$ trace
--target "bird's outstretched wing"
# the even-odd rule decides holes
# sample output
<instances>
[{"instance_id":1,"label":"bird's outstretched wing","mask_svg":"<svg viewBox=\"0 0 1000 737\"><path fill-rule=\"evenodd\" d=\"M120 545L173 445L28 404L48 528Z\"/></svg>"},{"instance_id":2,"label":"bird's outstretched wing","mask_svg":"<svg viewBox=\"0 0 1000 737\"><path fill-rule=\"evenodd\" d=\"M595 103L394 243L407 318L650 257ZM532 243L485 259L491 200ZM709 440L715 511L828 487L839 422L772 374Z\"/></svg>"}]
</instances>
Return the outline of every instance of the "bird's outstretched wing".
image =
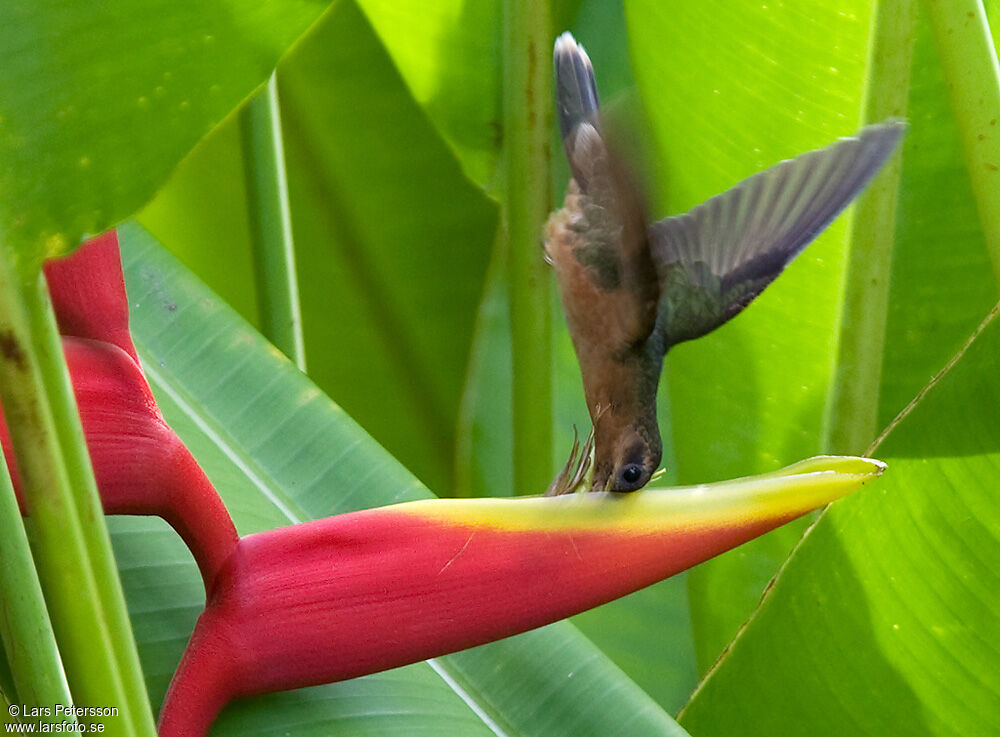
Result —
<instances>
[{"instance_id":1,"label":"bird's outstretched wing","mask_svg":"<svg viewBox=\"0 0 1000 737\"><path fill-rule=\"evenodd\" d=\"M686 213L657 222L649 228L650 248L661 285L656 328L665 350L677 343L704 335L738 314L864 189L893 152L905 129L904 122L891 121L864 127L856 137L844 138L828 146L780 163L749 178Z\"/></svg>"}]
</instances>

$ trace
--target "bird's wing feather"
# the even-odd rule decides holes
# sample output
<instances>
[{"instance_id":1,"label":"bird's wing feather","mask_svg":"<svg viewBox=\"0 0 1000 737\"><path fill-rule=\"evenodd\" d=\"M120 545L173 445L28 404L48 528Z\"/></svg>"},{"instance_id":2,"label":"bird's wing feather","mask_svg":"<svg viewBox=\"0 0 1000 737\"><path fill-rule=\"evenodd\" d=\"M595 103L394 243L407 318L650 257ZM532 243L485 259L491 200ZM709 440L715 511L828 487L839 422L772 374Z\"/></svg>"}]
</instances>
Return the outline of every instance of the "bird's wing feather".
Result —
<instances>
[{"instance_id":1,"label":"bird's wing feather","mask_svg":"<svg viewBox=\"0 0 1000 737\"><path fill-rule=\"evenodd\" d=\"M686 213L656 222L649 230L652 255L659 276L661 296L656 325L666 349L679 342L706 334L740 312L864 189L893 152L906 126L902 122L891 121L865 127L856 137L844 138L829 146L780 163L749 178Z\"/></svg>"},{"instance_id":2,"label":"bird's wing feather","mask_svg":"<svg viewBox=\"0 0 1000 737\"><path fill-rule=\"evenodd\" d=\"M577 126L584 121L594 122L599 109L599 99L592 65L589 58L581 46L575 40L570 33L565 32L557 40L554 47L554 62L557 104L561 135L567 142Z\"/></svg>"},{"instance_id":3,"label":"bird's wing feather","mask_svg":"<svg viewBox=\"0 0 1000 737\"><path fill-rule=\"evenodd\" d=\"M659 283L649 249L647 223L642 197L625 163L603 135L599 112L599 103L592 65L585 50L566 32L556 41L554 53L558 111L564 146L577 191L571 186L565 209L555 216L556 227L549 230L550 235L562 233L570 255L556 249L548 253L562 281L568 273L575 273L577 264L583 267L583 275L601 294L604 307L615 314L607 323L618 326L622 343L634 343L646 339L654 329ZM563 288L578 292L578 285L566 283ZM566 264L565 258L572 259L576 264Z\"/></svg>"}]
</instances>

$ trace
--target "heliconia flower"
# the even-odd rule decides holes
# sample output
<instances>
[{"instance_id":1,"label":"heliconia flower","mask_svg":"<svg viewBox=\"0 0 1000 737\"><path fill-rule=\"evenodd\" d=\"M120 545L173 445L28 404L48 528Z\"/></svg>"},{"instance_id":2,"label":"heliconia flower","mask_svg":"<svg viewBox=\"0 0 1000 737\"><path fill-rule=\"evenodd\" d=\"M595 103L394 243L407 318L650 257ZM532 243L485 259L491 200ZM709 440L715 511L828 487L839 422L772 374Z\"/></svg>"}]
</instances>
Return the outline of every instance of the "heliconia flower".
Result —
<instances>
[{"instance_id":1,"label":"heliconia flower","mask_svg":"<svg viewBox=\"0 0 1000 737\"><path fill-rule=\"evenodd\" d=\"M239 538L217 492L157 409L128 331L128 312L116 238L112 233L90 243L62 262L47 265L46 272L86 438L105 511L110 514L154 514L169 521L191 549L206 582L207 602L162 705L160 737L198 737L205 734L221 708L233 698L352 678L478 645L555 621L661 580L846 494L878 476L885 466L870 459L821 457L767 475L716 484L622 495L595 494L511 499L427 500L347 514ZM0 416L0 440L9 452L6 429Z\"/></svg>"},{"instance_id":2,"label":"heliconia flower","mask_svg":"<svg viewBox=\"0 0 1000 737\"><path fill-rule=\"evenodd\" d=\"M87 443L105 514L160 515L178 532L196 558L208 591L219 568L236 546L237 533L223 502L188 450L162 418L143 373L128 330L128 310L116 235L112 232L85 244L68 258L46 264L45 271ZM0 410L0 440L17 491L20 482L6 424Z\"/></svg>"},{"instance_id":3,"label":"heliconia flower","mask_svg":"<svg viewBox=\"0 0 1000 737\"><path fill-rule=\"evenodd\" d=\"M648 490L629 495L592 494L508 499L425 500L351 513L243 537L222 570L168 691L160 716L159 737L197 737L206 734L216 715L230 699L351 678L453 652L538 627L614 599L686 569L852 491L881 474L884 464L864 458L823 457L806 461L774 474L694 487Z\"/></svg>"}]
</instances>

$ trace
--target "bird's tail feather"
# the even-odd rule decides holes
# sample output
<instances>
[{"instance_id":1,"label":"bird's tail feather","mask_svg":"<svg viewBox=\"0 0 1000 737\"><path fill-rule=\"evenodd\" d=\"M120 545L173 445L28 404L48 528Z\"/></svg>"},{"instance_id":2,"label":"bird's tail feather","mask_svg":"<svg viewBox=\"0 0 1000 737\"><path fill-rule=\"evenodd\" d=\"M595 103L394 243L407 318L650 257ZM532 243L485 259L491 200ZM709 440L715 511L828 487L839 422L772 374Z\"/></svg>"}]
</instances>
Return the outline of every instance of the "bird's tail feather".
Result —
<instances>
[{"instance_id":1,"label":"bird's tail feather","mask_svg":"<svg viewBox=\"0 0 1000 737\"><path fill-rule=\"evenodd\" d=\"M554 50L554 65L555 69L557 106L562 137L565 141L578 125L585 120L596 123L599 101L592 64L583 47L577 43L569 32L565 32L556 39Z\"/></svg>"}]
</instances>

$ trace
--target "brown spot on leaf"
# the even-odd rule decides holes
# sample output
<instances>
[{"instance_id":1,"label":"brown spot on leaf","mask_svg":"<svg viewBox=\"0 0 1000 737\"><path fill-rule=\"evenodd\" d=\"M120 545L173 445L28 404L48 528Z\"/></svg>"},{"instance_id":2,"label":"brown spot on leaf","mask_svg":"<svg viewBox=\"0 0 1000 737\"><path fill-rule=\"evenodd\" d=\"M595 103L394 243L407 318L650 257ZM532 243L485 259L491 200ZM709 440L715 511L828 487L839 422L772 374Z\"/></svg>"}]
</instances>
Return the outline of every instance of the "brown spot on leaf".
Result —
<instances>
[{"instance_id":1,"label":"brown spot on leaf","mask_svg":"<svg viewBox=\"0 0 1000 737\"><path fill-rule=\"evenodd\" d=\"M985 166L990 170L992 171L996 171L998 170L998 166L988 162L985 162Z\"/></svg>"},{"instance_id":2,"label":"brown spot on leaf","mask_svg":"<svg viewBox=\"0 0 1000 737\"><path fill-rule=\"evenodd\" d=\"M18 340L11 330L0 332L0 354L2 354L4 360L14 364L18 369L23 370L25 366L25 357Z\"/></svg>"}]
</instances>

